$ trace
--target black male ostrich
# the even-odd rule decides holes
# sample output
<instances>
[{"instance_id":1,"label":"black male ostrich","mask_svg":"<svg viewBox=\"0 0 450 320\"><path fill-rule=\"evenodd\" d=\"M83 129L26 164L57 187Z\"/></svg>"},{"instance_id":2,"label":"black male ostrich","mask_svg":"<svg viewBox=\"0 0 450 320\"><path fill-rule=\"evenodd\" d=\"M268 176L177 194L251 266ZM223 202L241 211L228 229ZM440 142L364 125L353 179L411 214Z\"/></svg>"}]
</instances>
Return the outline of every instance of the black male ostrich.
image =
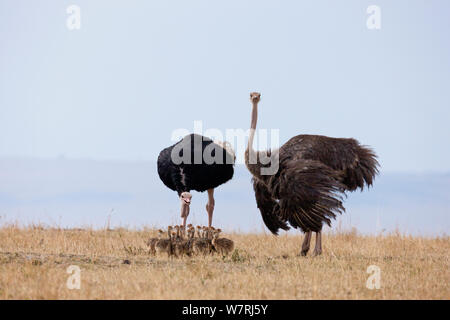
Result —
<instances>
[{"instance_id":1,"label":"black male ostrich","mask_svg":"<svg viewBox=\"0 0 450 320\"><path fill-rule=\"evenodd\" d=\"M214 206L214 189L220 185L225 183L233 177L235 156L231 146L226 142L214 142L209 138L196 134L190 134L175 144L162 150L159 155L157 163L159 177L167 187L177 192L181 201L181 214L183 227L185 227L192 195L189 191L193 190L201 192L208 191L208 201L206 208L208 215L208 224L211 228Z\"/></svg>"},{"instance_id":2,"label":"black male ostrich","mask_svg":"<svg viewBox=\"0 0 450 320\"><path fill-rule=\"evenodd\" d=\"M348 191L353 191L360 187L362 191L365 185L371 186L375 176L378 172L378 164L375 154L371 149L361 145L355 139L333 138L315 135L299 135L292 138L279 149L267 153L254 151L252 146L257 122L257 107L261 94L254 92L249 95L253 105L250 135L245 157L247 167L252 174L256 201L264 222L272 233L277 234L279 229L289 230L288 222L292 227L301 229L306 234L302 247L301 254L306 255L309 249L312 232L316 232L316 242L314 254L318 255L322 253L321 238L321 231L323 223L331 224L331 219L336 217L335 213L341 213L345 211L341 201L341 195ZM270 172L269 165L260 164L262 157L270 157L271 165L278 162L278 166ZM261 174L264 169L267 173Z\"/></svg>"}]
</instances>

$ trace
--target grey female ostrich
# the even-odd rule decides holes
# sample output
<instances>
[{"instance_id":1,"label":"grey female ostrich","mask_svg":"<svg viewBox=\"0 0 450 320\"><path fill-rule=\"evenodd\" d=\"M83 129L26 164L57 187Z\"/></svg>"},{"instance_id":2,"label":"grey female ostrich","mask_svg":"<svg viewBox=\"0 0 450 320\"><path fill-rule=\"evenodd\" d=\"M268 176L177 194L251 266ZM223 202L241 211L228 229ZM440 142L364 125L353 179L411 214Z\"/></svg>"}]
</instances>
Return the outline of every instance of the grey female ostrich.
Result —
<instances>
[{"instance_id":1,"label":"grey female ostrich","mask_svg":"<svg viewBox=\"0 0 450 320\"><path fill-rule=\"evenodd\" d=\"M249 95L253 106L249 140L245 155L246 166L253 176L253 185L256 201L264 222L270 231L276 235L279 229L288 230L290 226L301 229L306 234L301 250L301 255L305 256L309 250L312 232L316 232L315 255L320 255L322 251L321 240L321 231L323 223L331 225L331 218L335 218L336 214L345 211L341 201L346 191L353 191L359 188L363 191L364 185L371 186L378 171L378 164L375 153L369 148L361 145L354 139L337 138L315 135L299 135L292 138L277 150L265 152L257 152L252 149L257 120L257 110L260 94L254 91ZM272 174L262 175L262 169L267 169L267 156L272 161L278 161L278 170ZM266 157L265 161L260 160Z\"/></svg>"},{"instance_id":2,"label":"grey female ostrich","mask_svg":"<svg viewBox=\"0 0 450 320\"><path fill-rule=\"evenodd\" d=\"M185 228L192 196L190 192L192 190L201 192L208 191L208 201L206 208L208 215L208 225L211 226L215 202L214 199L214 189L220 185L225 183L233 177L235 156L231 146L226 142L213 142L210 138L195 134L190 134L175 144L162 150L159 155L157 162L158 174L163 183L169 188L177 192L181 202L181 215L183 228Z\"/></svg>"}]
</instances>

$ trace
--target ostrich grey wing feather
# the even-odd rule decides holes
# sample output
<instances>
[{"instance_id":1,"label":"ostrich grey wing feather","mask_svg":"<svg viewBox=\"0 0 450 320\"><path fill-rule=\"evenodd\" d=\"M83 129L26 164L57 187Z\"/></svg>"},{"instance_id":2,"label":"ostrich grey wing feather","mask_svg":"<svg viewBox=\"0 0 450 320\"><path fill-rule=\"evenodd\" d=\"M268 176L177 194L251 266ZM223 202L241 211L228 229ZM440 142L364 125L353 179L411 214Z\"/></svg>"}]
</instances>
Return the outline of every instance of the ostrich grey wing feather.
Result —
<instances>
[{"instance_id":1,"label":"ostrich grey wing feather","mask_svg":"<svg viewBox=\"0 0 450 320\"><path fill-rule=\"evenodd\" d=\"M278 203L271 196L271 194L265 185L261 182L253 178L253 187L255 192L255 196L257 204L257 206L260 211L263 221L267 227L273 234L277 235L279 229L288 230L290 229L286 222L281 220L279 216L279 212L280 208Z\"/></svg>"},{"instance_id":2,"label":"ostrich grey wing feather","mask_svg":"<svg viewBox=\"0 0 450 320\"><path fill-rule=\"evenodd\" d=\"M338 181L335 171L319 162L313 160L291 159L283 156L280 160L280 169L277 174L271 177L268 184L270 190L273 198L279 199L279 216L280 220L289 222L294 227L302 229L304 231L320 231L324 222L330 225L332 219L336 217L336 213L340 213L345 210L341 203L342 198L339 194L343 189L342 184Z\"/></svg>"},{"instance_id":3,"label":"ostrich grey wing feather","mask_svg":"<svg viewBox=\"0 0 450 320\"><path fill-rule=\"evenodd\" d=\"M378 163L374 151L367 147L360 145L357 140L350 138L334 138L317 135L299 135L292 138L282 146L282 150L287 153L293 158L300 159L316 160L339 172L341 181L345 185L345 189L352 191L358 188L363 189L364 185L371 186L375 176L378 172Z\"/></svg>"},{"instance_id":4,"label":"ostrich grey wing feather","mask_svg":"<svg viewBox=\"0 0 450 320\"><path fill-rule=\"evenodd\" d=\"M347 186L350 191L356 190L359 187L362 191L365 183L368 187L372 185L375 177L378 173L379 164L376 158L377 158L373 150L366 146L362 146L358 144L358 146L355 150L356 155L356 159L353 166L347 168L344 175L343 183Z\"/></svg>"}]
</instances>

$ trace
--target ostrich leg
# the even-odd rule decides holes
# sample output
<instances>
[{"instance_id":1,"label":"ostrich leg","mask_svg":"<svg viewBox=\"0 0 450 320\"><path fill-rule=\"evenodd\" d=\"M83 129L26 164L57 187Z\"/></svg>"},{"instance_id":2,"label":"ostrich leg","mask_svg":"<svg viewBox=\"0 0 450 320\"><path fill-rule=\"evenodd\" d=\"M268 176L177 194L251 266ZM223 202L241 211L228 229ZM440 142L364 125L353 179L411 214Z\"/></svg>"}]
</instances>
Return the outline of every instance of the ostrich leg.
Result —
<instances>
[{"instance_id":1,"label":"ostrich leg","mask_svg":"<svg viewBox=\"0 0 450 320\"><path fill-rule=\"evenodd\" d=\"M302 256L306 256L308 251L309 251L310 247L310 243L312 234L312 231L308 231L305 235L305 237L302 245L301 254Z\"/></svg>"},{"instance_id":2,"label":"ostrich leg","mask_svg":"<svg viewBox=\"0 0 450 320\"><path fill-rule=\"evenodd\" d=\"M214 207L215 203L214 198L214 189L209 189L207 190L208 194L208 203L206 204L206 208L208 215L208 226L210 227L212 226L212 222Z\"/></svg>"},{"instance_id":3,"label":"ostrich leg","mask_svg":"<svg viewBox=\"0 0 450 320\"><path fill-rule=\"evenodd\" d=\"M320 255L321 255L322 251L321 238L321 231L316 233L316 241L315 245L314 254L315 256Z\"/></svg>"},{"instance_id":4,"label":"ostrich leg","mask_svg":"<svg viewBox=\"0 0 450 320\"><path fill-rule=\"evenodd\" d=\"M182 214L182 223L183 229L186 225L187 215L183 216Z\"/></svg>"}]
</instances>

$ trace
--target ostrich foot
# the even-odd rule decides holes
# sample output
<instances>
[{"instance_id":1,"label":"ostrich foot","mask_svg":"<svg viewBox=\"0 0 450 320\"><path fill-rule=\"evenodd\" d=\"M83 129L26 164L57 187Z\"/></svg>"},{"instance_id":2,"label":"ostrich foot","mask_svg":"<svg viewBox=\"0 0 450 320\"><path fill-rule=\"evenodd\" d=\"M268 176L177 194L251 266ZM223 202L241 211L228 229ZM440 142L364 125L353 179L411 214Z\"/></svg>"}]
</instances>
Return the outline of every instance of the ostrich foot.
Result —
<instances>
[{"instance_id":1,"label":"ostrich foot","mask_svg":"<svg viewBox=\"0 0 450 320\"><path fill-rule=\"evenodd\" d=\"M318 256L322 254L322 250L320 249L321 250L317 250L315 249L313 253L314 256Z\"/></svg>"}]
</instances>

